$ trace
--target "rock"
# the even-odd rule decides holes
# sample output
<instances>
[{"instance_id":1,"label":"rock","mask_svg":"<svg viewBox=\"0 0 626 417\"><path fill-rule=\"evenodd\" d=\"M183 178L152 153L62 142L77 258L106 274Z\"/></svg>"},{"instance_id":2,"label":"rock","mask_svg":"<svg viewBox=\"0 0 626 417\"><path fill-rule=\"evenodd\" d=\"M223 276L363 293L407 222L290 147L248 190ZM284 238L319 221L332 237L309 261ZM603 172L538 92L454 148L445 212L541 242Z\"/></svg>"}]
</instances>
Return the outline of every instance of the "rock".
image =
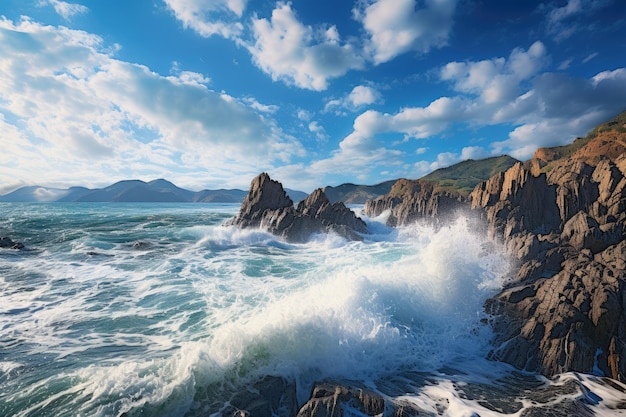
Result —
<instances>
[{"instance_id":1,"label":"rock","mask_svg":"<svg viewBox=\"0 0 626 417\"><path fill-rule=\"evenodd\" d=\"M11 239L12 238L6 237L0 237L0 248L7 248L19 250L19 249L23 249L25 246L20 242L16 242Z\"/></svg>"},{"instance_id":2,"label":"rock","mask_svg":"<svg viewBox=\"0 0 626 417\"><path fill-rule=\"evenodd\" d=\"M626 380L626 244L624 233L626 229L626 182L623 158L613 161L608 159L600 160L595 167L582 160L551 160L551 169L547 174L538 172L541 164L534 167L535 176L520 163L478 185L470 195L472 208L479 211L487 222L491 236L503 239L507 249L519 262L518 271L510 286L485 303L486 310L494 315L495 346L489 357L510 363L517 367L549 376L568 371L591 372L596 365L613 379Z\"/></svg>"},{"instance_id":3,"label":"rock","mask_svg":"<svg viewBox=\"0 0 626 417\"><path fill-rule=\"evenodd\" d=\"M408 224L420 219L425 219L437 223L443 222L456 215L458 210L469 206L465 197L455 192L437 188L434 183L428 181L400 179L394 184L390 193L372 200L368 200L364 207L364 212L368 217L377 217L387 210L391 210L387 222L387 226L399 226Z\"/></svg>"},{"instance_id":4,"label":"rock","mask_svg":"<svg viewBox=\"0 0 626 417\"><path fill-rule=\"evenodd\" d=\"M295 415L297 411L296 389L295 384L287 381L283 378L274 376L265 376L251 386L234 394L229 400L227 405L219 410L219 415L223 416L242 417L290 417Z\"/></svg>"},{"instance_id":5,"label":"rock","mask_svg":"<svg viewBox=\"0 0 626 417\"><path fill-rule=\"evenodd\" d=\"M407 401L398 401L383 397L383 395L354 383L345 384L340 382L328 381L315 384L309 399L299 410L297 417L333 417L354 416L407 417L427 415L432 415L420 409Z\"/></svg>"},{"instance_id":6,"label":"rock","mask_svg":"<svg viewBox=\"0 0 626 417\"><path fill-rule=\"evenodd\" d=\"M340 201L332 205L321 189L315 190L295 208L293 202L287 195L280 183L271 179L268 174L262 173L252 181L250 189L241 206L238 215L226 224L233 225L243 228L257 227L266 230L291 242L305 242L314 233L335 233L349 240L363 240L361 234L367 233L367 227L364 221L358 217Z\"/></svg>"},{"instance_id":7,"label":"rock","mask_svg":"<svg viewBox=\"0 0 626 417\"><path fill-rule=\"evenodd\" d=\"M381 396L366 389L360 388L348 387L344 385L335 383L320 383L315 386L308 402L301 407L296 417L339 417L344 416L347 410L356 410L363 415L368 416L374 416L382 414L384 410L384 401Z\"/></svg>"}]
</instances>

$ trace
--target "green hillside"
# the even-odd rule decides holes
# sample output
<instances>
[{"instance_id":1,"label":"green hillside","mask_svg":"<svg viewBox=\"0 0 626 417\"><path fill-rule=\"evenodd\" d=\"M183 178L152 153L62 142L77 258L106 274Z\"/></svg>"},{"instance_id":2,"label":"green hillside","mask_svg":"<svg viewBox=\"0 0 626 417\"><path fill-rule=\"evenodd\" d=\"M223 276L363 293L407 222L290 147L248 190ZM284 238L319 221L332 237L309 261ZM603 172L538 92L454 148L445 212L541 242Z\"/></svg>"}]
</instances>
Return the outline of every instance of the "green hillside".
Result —
<instances>
[{"instance_id":1,"label":"green hillside","mask_svg":"<svg viewBox=\"0 0 626 417\"><path fill-rule=\"evenodd\" d=\"M451 191L456 191L463 195L468 195L474 188L479 183L498 173L506 170L515 164L518 160L506 155L478 160L467 160L446 168L439 169L421 178L421 180L435 183L440 188Z\"/></svg>"}]
</instances>

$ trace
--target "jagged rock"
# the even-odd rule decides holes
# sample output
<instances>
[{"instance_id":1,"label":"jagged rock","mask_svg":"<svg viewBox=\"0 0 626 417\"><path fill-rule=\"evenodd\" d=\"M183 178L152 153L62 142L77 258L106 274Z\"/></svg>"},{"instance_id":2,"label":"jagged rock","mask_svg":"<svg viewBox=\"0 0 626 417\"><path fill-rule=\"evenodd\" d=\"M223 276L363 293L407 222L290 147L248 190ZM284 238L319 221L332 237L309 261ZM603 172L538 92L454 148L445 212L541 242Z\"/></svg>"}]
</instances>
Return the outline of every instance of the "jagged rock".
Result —
<instances>
[{"instance_id":1,"label":"jagged rock","mask_svg":"<svg viewBox=\"0 0 626 417\"><path fill-rule=\"evenodd\" d=\"M344 385L335 383L320 383L315 386L308 402L302 406L297 415L299 417L340 417L345 415L347 409L356 410L363 415L368 416L374 416L382 414L384 410L384 399L379 395L369 390L361 388L348 387Z\"/></svg>"},{"instance_id":2,"label":"jagged rock","mask_svg":"<svg viewBox=\"0 0 626 417\"><path fill-rule=\"evenodd\" d=\"M468 207L466 198L457 193L437 188L432 182L425 181L400 179L394 184L390 193L372 200L368 200L364 207L364 214L370 217L378 216L387 210L391 210L386 225L393 226L405 225L420 219L429 219L436 222L441 222L455 215L458 209Z\"/></svg>"},{"instance_id":3,"label":"jagged rock","mask_svg":"<svg viewBox=\"0 0 626 417\"><path fill-rule=\"evenodd\" d=\"M470 196L473 209L479 210L487 221L491 235L503 239L508 251L519 260L519 269L510 286L485 303L486 310L494 315L495 343L497 347L491 354L492 358L510 363L517 367L550 375L568 371L591 372L595 364L613 379L626 380L626 244L624 233L626 229L626 182L624 157L614 161L605 158L593 166L582 160L552 161L549 174L537 172L541 163L537 163L534 175L521 163L477 186Z\"/></svg>"},{"instance_id":4,"label":"jagged rock","mask_svg":"<svg viewBox=\"0 0 626 417\"><path fill-rule=\"evenodd\" d=\"M291 242L305 242L313 233L327 233L332 232L351 240L362 240L361 234L367 233L367 227L364 221L358 217L340 201L332 205L321 189L317 189L312 193L295 208L293 202L287 195L280 183L271 179L268 174L262 173L252 181L249 193L244 199L238 215L226 224L238 226L242 228L256 227L264 229Z\"/></svg>"},{"instance_id":5,"label":"jagged rock","mask_svg":"<svg viewBox=\"0 0 626 417\"><path fill-rule=\"evenodd\" d=\"M322 382L315 385L309 399L299 410L297 417L337 417L357 415L362 416L398 417L426 416L431 414L417 408L412 404L405 401L397 401L386 398L382 395L367 388L352 383L348 384L336 382Z\"/></svg>"}]
</instances>

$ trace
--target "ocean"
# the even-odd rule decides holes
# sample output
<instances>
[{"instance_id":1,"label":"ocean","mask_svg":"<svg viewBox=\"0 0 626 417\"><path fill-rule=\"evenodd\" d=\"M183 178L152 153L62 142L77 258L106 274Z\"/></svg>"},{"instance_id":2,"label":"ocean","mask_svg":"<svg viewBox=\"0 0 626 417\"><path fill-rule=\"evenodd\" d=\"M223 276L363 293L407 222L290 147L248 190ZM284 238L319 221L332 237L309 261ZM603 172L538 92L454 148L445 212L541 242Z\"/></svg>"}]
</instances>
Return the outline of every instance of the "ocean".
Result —
<instances>
[{"instance_id":1,"label":"ocean","mask_svg":"<svg viewBox=\"0 0 626 417\"><path fill-rule=\"evenodd\" d=\"M459 416L626 415L626 386L598 375L567 373L551 380L485 359L491 349L491 333L483 302L502 288L514 267L499 245L474 232L465 217L438 229L419 224L395 229L384 226L384 218L366 219L371 233L358 243L330 235L315 236L306 244L289 244L265 232L222 226L237 213L239 205L218 204L98 203L0 203L0 235L24 243L24 250L0 249L0 416L220 416L234 394L244 392L265 376L280 376L296 386L299 406L306 402L316 381L355 381L394 401L406 401L423 411L423 415Z\"/></svg>"}]
</instances>

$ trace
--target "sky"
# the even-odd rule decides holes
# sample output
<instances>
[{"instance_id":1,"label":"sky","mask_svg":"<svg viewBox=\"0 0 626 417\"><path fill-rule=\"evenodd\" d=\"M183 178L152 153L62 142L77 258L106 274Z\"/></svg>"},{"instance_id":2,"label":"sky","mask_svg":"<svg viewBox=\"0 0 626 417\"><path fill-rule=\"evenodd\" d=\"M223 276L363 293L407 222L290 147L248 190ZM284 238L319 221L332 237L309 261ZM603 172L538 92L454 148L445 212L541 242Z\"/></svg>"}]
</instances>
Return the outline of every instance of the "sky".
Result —
<instances>
[{"instance_id":1,"label":"sky","mask_svg":"<svg viewBox=\"0 0 626 417\"><path fill-rule=\"evenodd\" d=\"M0 5L0 195L29 184L60 188L72 186L103 187L120 180L164 178L186 189L248 188L252 178L263 171L289 188L309 192L318 187L345 183L374 184L397 178L417 178L460 161L507 154L521 160L529 159L537 148L566 144L626 109L626 2L622 0L545 0L541 1L463 0L73 0L1 0Z\"/></svg>"}]
</instances>

